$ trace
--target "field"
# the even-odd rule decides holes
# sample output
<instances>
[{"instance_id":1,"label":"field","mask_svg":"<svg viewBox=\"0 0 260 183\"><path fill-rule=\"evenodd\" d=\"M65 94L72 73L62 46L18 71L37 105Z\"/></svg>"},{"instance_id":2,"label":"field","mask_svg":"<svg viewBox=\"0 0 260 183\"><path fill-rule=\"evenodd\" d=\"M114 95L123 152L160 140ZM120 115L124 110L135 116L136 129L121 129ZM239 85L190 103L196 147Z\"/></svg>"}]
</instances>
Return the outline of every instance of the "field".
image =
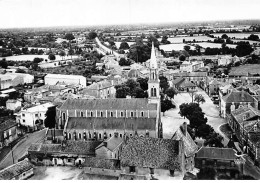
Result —
<instances>
[{"instance_id":1,"label":"field","mask_svg":"<svg viewBox=\"0 0 260 183\"><path fill-rule=\"evenodd\" d=\"M48 55L17 55L19 56L14 56L4 57L5 59L9 61L33 61L33 59L37 57L45 59L48 59ZM62 58L58 55L56 55L56 60L62 60ZM71 57L71 56L65 56L64 59L70 59ZM72 56L73 57L71 58L76 58L79 56ZM1 60L3 57L0 57Z\"/></svg>"},{"instance_id":2,"label":"field","mask_svg":"<svg viewBox=\"0 0 260 183\"><path fill-rule=\"evenodd\" d=\"M225 34L231 38L236 37L234 38L241 39L247 38L252 34L254 34L259 36L260 38L260 33L227 33ZM211 34L214 35L216 37L220 37L225 33L214 33L216 34Z\"/></svg>"},{"instance_id":3,"label":"field","mask_svg":"<svg viewBox=\"0 0 260 183\"><path fill-rule=\"evenodd\" d=\"M210 40L212 41L215 39L205 36L190 36L184 37L186 36L181 37L177 36L178 37L171 37L166 40L170 41L172 43L183 43L183 39L185 39L185 41L193 41L195 39L197 41L206 41ZM161 38L158 38L158 41L161 41Z\"/></svg>"},{"instance_id":4,"label":"field","mask_svg":"<svg viewBox=\"0 0 260 183\"><path fill-rule=\"evenodd\" d=\"M161 45L159 46L161 50L162 49L165 51L169 51L167 52L174 50L178 51L183 50L184 50L184 46L188 44L181 43L179 44L173 44ZM194 46L190 46L191 51L192 50L195 50L195 47Z\"/></svg>"},{"instance_id":5,"label":"field","mask_svg":"<svg viewBox=\"0 0 260 183\"><path fill-rule=\"evenodd\" d=\"M221 48L222 46L222 44L220 43L212 43L205 42L201 43L195 43L203 47L204 48L210 47L211 48ZM237 45L228 44L225 46L232 48L236 48Z\"/></svg>"}]
</instances>

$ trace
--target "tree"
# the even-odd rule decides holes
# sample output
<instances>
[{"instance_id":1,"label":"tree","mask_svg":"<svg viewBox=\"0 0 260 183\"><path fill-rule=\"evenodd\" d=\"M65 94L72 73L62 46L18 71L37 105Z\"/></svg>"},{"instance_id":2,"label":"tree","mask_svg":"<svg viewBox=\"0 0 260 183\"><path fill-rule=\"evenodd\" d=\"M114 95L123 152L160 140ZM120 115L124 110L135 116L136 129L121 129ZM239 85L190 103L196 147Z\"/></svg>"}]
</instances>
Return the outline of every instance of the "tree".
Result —
<instances>
[{"instance_id":1,"label":"tree","mask_svg":"<svg viewBox=\"0 0 260 183\"><path fill-rule=\"evenodd\" d=\"M141 41L138 41L137 43L130 46L129 52L127 56L128 56L128 58L133 60L138 63L139 62L141 63L146 62L149 58L150 60L151 49Z\"/></svg>"},{"instance_id":2,"label":"tree","mask_svg":"<svg viewBox=\"0 0 260 183\"><path fill-rule=\"evenodd\" d=\"M52 53L50 53L48 57L49 60L55 60L56 58L56 56Z\"/></svg>"},{"instance_id":3,"label":"tree","mask_svg":"<svg viewBox=\"0 0 260 183\"><path fill-rule=\"evenodd\" d=\"M129 49L130 48L127 42L123 41L120 45L119 49L124 49L122 50Z\"/></svg>"},{"instance_id":4,"label":"tree","mask_svg":"<svg viewBox=\"0 0 260 183\"><path fill-rule=\"evenodd\" d=\"M126 96L130 94L130 88L128 86L122 85L119 85L115 86L116 90L116 98L126 98Z\"/></svg>"},{"instance_id":5,"label":"tree","mask_svg":"<svg viewBox=\"0 0 260 183\"><path fill-rule=\"evenodd\" d=\"M204 143L205 146L216 147L220 147L220 148L224 147L222 143L222 142L224 138L217 133L215 132L214 132L210 134Z\"/></svg>"},{"instance_id":6,"label":"tree","mask_svg":"<svg viewBox=\"0 0 260 183\"><path fill-rule=\"evenodd\" d=\"M147 77L145 78L137 78L137 80L136 80L140 85L141 89L145 90L144 91L148 90L148 78Z\"/></svg>"},{"instance_id":7,"label":"tree","mask_svg":"<svg viewBox=\"0 0 260 183\"><path fill-rule=\"evenodd\" d=\"M163 116L165 112L170 109L175 107L170 100L166 99L162 100L161 101L161 112L163 112Z\"/></svg>"},{"instance_id":8,"label":"tree","mask_svg":"<svg viewBox=\"0 0 260 183\"><path fill-rule=\"evenodd\" d=\"M220 37L223 39L228 39L229 37L228 38L227 34L224 34Z\"/></svg>"},{"instance_id":9,"label":"tree","mask_svg":"<svg viewBox=\"0 0 260 183\"><path fill-rule=\"evenodd\" d=\"M18 68L16 71L16 73L25 73L27 72L22 69Z\"/></svg>"},{"instance_id":10,"label":"tree","mask_svg":"<svg viewBox=\"0 0 260 183\"><path fill-rule=\"evenodd\" d=\"M167 88L165 92L167 95L167 96L171 98L171 99L175 97L173 96L178 94L176 93L178 93L176 89L172 87L168 87L170 88Z\"/></svg>"},{"instance_id":11,"label":"tree","mask_svg":"<svg viewBox=\"0 0 260 183\"><path fill-rule=\"evenodd\" d=\"M148 98L148 93L143 90L142 88L138 87L136 87L133 93L134 97L137 98Z\"/></svg>"},{"instance_id":12,"label":"tree","mask_svg":"<svg viewBox=\"0 0 260 183\"><path fill-rule=\"evenodd\" d=\"M5 59L2 59L0 62L0 66L5 69L7 69L8 65L8 64Z\"/></svg>"},{"instance_id":13,"label":"tree","mask_svg":"<svg viewBox=\"0 0 260 183\"><path fill-rule=\"evenodd\" d=\"M147 39L147 44L151 49L152 45L152 41L154 43L154 47L158 48L159 50L159 46L160 44L156 37L152 35L150 35Z\"/></svg>"},{"instance_id":14,"label":"tree","mask_svg":"<svg viewBox=\"0 0 260 183\"><path fill-rule=\"evenodd\" d=\"M238 42L236 48L236 55L240 57L248 55L253 51L253 49L249 43L250 42Z\"/></svg>"},{"instance_id":15,"label":"tree","mask_svg":"<svg viewBox=\"0 0 260 183\"><path fill-rule=\"evenodd\" d=\"M200 94L195 94L194 99L194 101L198 103L199 105L200 102L203 103L205 102L205 98Z\"/></svg>"},{"instance_id":16,"label":"tree","mask_svg":"<svg viewBox=\"0 0 260 183\"><path fill-rule=\"evenodd\" d=\"M88 35L89 39L95 39L97 37L97 33L93 31L91 31Z\"/></svg>"},{"instance_id":17,"label":"tree","mask_svg":"<svg viewBox=\"0 0 260 183\"><path fill-rule=\"evenodd\" d=\"M130 88L130 92L135 90L136 87L139 87L139 83L132 79L128 79L125 83L125 85L129 87Z\"/></svg>"},{"instance_id":18,"label":"tree","mask_svg":"<svg viewBox=\"0 0 260 183\"><path fill-rule=\"evenodd\" d=\"M72 59L72 55L74 55L74 50L73 49L69 49L68 54L69 55L71 55L71 59Z\"/></svg>"},{"instance_id":19,"label":"tree","mask_svg":"<svg viewBox=\"0 0 260 183\"><path fill-rule=\"evenodd\" d=\"M50 129L51 129L55 128L55 124L56 120L55 121L56 115L56 106L52 106L54 107L49 107L48 110L47 110L45 115L46 117L44 121L45 128L46 127ZM52 139L56 138L55 137L55 129L54 132L52 135Z\"/></svg>"},{"instance_id":20,"label":"tree","mask_svg":"<svg viewBox=\"0 0 260 183\"><path fill-rule=\"evenodd\" d=\"M61 55L62 61L63 59L66 54L62 49L59 53L60 57Z\"/></svg>"},{"instance_id":21,"label":"tree","mask_svg":"<svg viewBox=\"0 0 260 183\"><path fill-rule=\"evenodd\" d=\"M70 41L76 38L74 36L72 33L67 33L66 35L65 33L64 39L66 39Z\"/></svg>"},{"instance_id":22,"label":"tree","mask_svg":"<svg viewBox=\"0 0 260 183\"><path fill-rule=\"evenodd\" d=\"M257 35L251 34L248 38L248 40L252 40L255 41L259 40L259 36Z\"/></svg>"},{"instance_id":23,"label":"tree","mask_svg":"<svg viewBox=\"0 0 260 183\"><path fill-rule=\"evenodd\" d=\"M163 36L161 42L161 43L166 44L171 44L171 42L167 40L169 38L167 36Z\"/></svg>"},{"instance_id":24,"label":"tree","mask_svg":"<svg viewBox=\"0 0 260 183\"><path fill-rule=\"evenodd\" d=\"M37 64L43 61L45 59L36 57L33 59L33 63L37 63Z\"/></svg>"},{"instance_id":25,"label":"tree","mask_svg":"<svg viewBox=\"0 0 260 183\"><path fill-rule=\"evenodd\" d=\"M120 57L119 64L121 66L130 66L131 65L131 61L129 59L121 58Z\"/></svg>"},{"instance_id":26,"label":"tree","mask_svg":"<svg viewBox=\"0 0 260 183\"><path fill-rule=\"evenodd\" d=\"M189 45L185 45L184 48L185 51L189 52L190 50L190 46Z\"/></svg>"},{"instance_id":27,"label":"tree","mask_svg":"<svg viewBox=\"0 0 260 183\"><path fill-rule=\"evenodd\" d=\"M169 89L169 84L167 78L165 76L161 76L159 77L160 83L160 88L162 88L163 94L168 87Z\"/></svg>"},{"instance_id":28,"label":"tree","mask_svg":"<svg viewBox=\"0 0 260 183\"><path fill-rule=\"evenodd\" d=\"M181 61L185 61L186 59L187 58L183 55L180 55L179 60Z\"/></svg>"},{"instance_id":29,"label":"tree","mask_svg":"<svg viewBox=\"0 0 260 183\"><path fill-rule=\"evenodd\" d=\"M202 124L204 125L199 126L197 130L196 131L195 136L200 138L207 139L209 135L211 135L214 131L214 130L211 126L207 124Z\"/></svg>"}]
</instances>

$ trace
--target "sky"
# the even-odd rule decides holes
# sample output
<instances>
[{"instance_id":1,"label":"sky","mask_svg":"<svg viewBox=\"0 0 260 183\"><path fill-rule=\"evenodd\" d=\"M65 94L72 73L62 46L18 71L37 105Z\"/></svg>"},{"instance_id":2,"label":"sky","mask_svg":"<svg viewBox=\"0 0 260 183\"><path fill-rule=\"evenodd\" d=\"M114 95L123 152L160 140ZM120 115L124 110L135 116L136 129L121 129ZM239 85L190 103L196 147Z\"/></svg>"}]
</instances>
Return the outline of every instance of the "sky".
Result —
<instances>
[{"instance_id":1,"label":"sky","mask_svg":"<svg viewBox=\"0 0 260 183\"><path fill-rule=\"evenodd\" d=\"M260 5L260 0L0 0L0 16L1 14L0 28L11 28L34 27L68 26L100 25L150 23L182 22L199 21L224 20L245 19L260 19L260 15L259 11Z\"/></svg>"}]
</instances>

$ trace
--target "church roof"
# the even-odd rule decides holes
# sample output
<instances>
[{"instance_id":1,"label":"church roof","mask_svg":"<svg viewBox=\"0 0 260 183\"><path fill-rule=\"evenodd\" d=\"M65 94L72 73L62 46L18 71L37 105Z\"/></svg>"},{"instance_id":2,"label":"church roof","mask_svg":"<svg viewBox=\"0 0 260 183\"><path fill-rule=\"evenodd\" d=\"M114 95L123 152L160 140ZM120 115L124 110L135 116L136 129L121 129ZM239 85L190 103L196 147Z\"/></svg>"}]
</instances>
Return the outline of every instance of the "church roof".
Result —
<instances>
[{"instance_id":1,"label":"church roof","mask_svg":"<svg viewBox=\"0 0 260 183\"><path fill-rule=\"evenodd\" d=\"M156 128L156 118L122 118L110 117L106 118L98 117L69 117L67 124L66 130L69 132L74 130L81 129L91 130L94 129L99 130L99 129L103 130L110 129L115 129L140 130L155 130Z\"/></svg>"},{"instance_id":2,"label":"church roof","mask_svg":"<svg viewBox=\"0 0 260 183\"><path fill-rule=\"evenodd\" d=\"M151 57L150 60L150 68L153 69L157 69L158 68L155 52L154 45L153 41L152 43Z\"/></svg>"},{"instance_id":3,"label":"church roof","mask_svg":"<svg viewBox=\"0 0 260 183\"><path fill-rule=\"evenodd\" d=\"M148 103L148 98L133 98L129 99L123 98L111 98L107 99L67 99L64 103L60 108L62 110L157 110L157 104L152 103L154 104Z\"/></svg>"}]
</instances>

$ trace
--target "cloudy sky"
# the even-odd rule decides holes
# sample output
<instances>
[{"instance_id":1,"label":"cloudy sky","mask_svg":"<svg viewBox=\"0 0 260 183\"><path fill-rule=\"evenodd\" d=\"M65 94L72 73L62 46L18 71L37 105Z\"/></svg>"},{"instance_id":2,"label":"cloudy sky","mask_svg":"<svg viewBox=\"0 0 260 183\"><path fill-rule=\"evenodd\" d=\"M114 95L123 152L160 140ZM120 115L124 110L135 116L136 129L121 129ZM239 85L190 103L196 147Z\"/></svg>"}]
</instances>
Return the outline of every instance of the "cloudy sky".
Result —
<instances>
[{"instance_id":1,"label":"cloudy sky","mask_svg":"<svg viewBox=\"0 0 260 183\"><path fill-rule=\"evenodd\" d=\"M193 21L221 20L244 19L260 19L260 15L259 11L260 5L260 0L0 0L0 13L1 15L0 28L21 27L35 27L58 26L89 25L125 24L142 23L178 22Z\"/></svg>"}]
</instances>

